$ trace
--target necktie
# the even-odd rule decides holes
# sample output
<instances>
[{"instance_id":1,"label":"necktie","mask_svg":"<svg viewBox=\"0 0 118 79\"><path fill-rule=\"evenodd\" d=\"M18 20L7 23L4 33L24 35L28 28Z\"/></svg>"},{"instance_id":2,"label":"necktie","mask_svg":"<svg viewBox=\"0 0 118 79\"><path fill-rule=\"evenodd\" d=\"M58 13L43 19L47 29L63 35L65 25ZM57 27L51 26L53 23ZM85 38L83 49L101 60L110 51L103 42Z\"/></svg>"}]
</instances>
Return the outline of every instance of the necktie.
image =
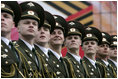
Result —
<instances>
[{"instance_id":1,"label":"necktie","mask_svg":"<svg viewBox=\"0 0 118 79\"><path fill-rule=\"evenodd\" d=\"M13 45L12 42L9 42L9 44L11 47L11 51L12 55L16 60L18 63L18 54L17 54Z\"/></svg>"},{"instance_id":2,"label":"necktie","mask_svg":"<svg viewBox=\"0 0 118 79\"><path fill-rule=\"evenodd\" d=\"M60 60L63 64L63 59L64 58L60 57Z\"/></svg>"},{"instance_id":3,"label":"necktie","mask_svg":"<svg viewBox=\"0 0 118 79\"><path fill-rule=\"evenodd\" d=\"M38 69L39 67L39 63L37 55L35 49L33 47L32 51L35 57L35 62L37 66Z\"/></svg>"},{"instance_id":4,"label":"necktie","mask_svg":"<svg viewBox=\"0 0 118 79\"><path fill-rule=\"evenodd\" d=\"M48 57L50 57L50 55L51 51L49 49L48 51Z\"/></svg>"}]
</instances>

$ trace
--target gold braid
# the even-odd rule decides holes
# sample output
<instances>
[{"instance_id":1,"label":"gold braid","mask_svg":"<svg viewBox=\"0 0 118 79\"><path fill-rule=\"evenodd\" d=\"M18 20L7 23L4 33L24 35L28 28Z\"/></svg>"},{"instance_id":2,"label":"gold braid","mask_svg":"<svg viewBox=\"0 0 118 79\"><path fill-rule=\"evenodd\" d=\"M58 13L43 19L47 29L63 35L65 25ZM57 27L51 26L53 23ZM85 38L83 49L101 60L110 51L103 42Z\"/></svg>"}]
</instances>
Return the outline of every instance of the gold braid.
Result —
<instances>
[{"instance_id":1,"label":"gold braid","mask_svg":"<svg viewBox=\"0 0 118 79\"><path fill-rule=\"evenodd\" d=\"M53 74L51 74L50 74L46 65L45 66L45 61L44 60L38 52L36 51L37 54L41 61L44 65L44 67L49 78L53 78L53 75L55 76L54 72ZM42 73L43 71L43 76L45 77L44 71L42 66L41 64Z\"/></svg>"},{"instance_id":2,"label":"gold braid","mask_svg":"<svg viewBox=\"0 0 118 79\"><path fill-rule=\"evenodd\" d=\"M97 61L95 62L103 66L104 70L104 78L107 78L107 73L105 65L104 65L101 63Z\"/></svg>"},{"instance_id":3,"label":"gold braid","mask_svg":"<svg viewBox=\"0 0 118 79\"><path fill-rule=\"evenodd\" d=\"M20 56L20 58L21 56L24 63L25 69L27 69L23 71L28 74L28 72L27 68L25 64L25 60L26 61L29 67L30 67L33 74L33 78L34 77L38 78L38 74L41 79L42 75L37 71L36 73L36 71L34 72L32 68L28 62L27 58L21 53L17 47L19 46L15 46L15 47L18 52ZM26 73L25 76L26 78ZM37 72L38 72L38 73L37 74ZM28 76L29 78L29 75Z\"/></svg>"},{"instance_id":4,"label":"gold braid","mask_svg":"<svg viewBox=\"0 0 118 79\"><path fill-rule=\"evenodd\" d=\"M70 58L66 57L63 58L69 63L69 65L70 69L72 78L77 78L74 72L74 69L71 62Z\"/></svg>"},{"instance_id":5,"label":"gold braid","mask_svg":"<svg viewBox=\"0 0 118 79\"><path fill-rule=\"evenodd\" d=\"M2 68L1 74L2 72L1 77L7 77L5 78L12 77L14 76L16 71L15 68L14 64L13 63L10 67L10 72L9 73L4 71Z\"/></svg>"},{"instance_id":6,"label":"gold braid","mask_svg":"<svg viewBox=\"0 0 118 79\"><path fill-rule=\"evenodd\" d=\"M86 72L86 73L90 79L90 76L88 72L87 68L85 64L85 61L82 61L82 63Z\"/></svg>"},{"instance_id":7,"label":"gold braid","mask_svg":"<svg viewBox=\"0 0 118 79\"><path fill-rule=\"evenodd\" d=\"M117 78L117 76L115 72L115 71L111 65L109 65L112 69L114 77L115 78Z\"/></svg>"},{"instance_id":8,"label":"gold braid","mask_svg":"<svg viewBox=\"0 0 118 79\"><path fill-rule=\"evenodd\" d=\"M18 69L19 75L20 73L22 77L25 78L25 77L22 72L21 72L17 66L16 62L15 64L17 71Z\"/></svg>"}]
</instances>

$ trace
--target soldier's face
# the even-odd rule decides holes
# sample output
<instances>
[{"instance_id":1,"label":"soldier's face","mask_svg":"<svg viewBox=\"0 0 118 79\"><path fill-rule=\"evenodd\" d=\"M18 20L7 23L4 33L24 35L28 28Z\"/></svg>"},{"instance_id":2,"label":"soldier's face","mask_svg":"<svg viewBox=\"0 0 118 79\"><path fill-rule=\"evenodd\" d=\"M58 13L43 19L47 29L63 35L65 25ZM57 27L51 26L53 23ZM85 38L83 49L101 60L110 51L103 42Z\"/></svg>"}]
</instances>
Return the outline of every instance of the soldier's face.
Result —
<instances>
[{"instance_id":1,"label":"soldier's face","mask_svg":"<svg viewBox=\"0 0 118 79\"><path fill-rule=\"evenodd\" d=\"M98 49L98 43L95 41L85 41L84 43L83 41L82 49L83 49L85 54L96 54Z\"/></svg>"},{"instance_id":2,"label":"soldier's face","mask_svg":"<svg viewBox=\"0 0 118 79\"><path fill-rule=\"evenodd\" d=\"M48 43L50 38L50 32L49 28L45 27L40 27L38 33L37 31L36 40L35 38L36 43Z\"/></svg>"},{"instance_id":3,"label":"soldier's face","mask_svg":"<svg viewBox=\"0 0 118 79\"><path fill-rule=\"evenodd\" d=\"M50 44L55 45L62 45L64 41L64 35L62 30L60 29L55 29L52 33L50 39Z\"/></svg>"},{"instance_id":4,"label":"soldier's face","mask_svg":"<svg viewBox=\"0 0 118 79\"><path fill-rule=\"evenodd\" d=\"M101 44L103 45L99 45L98 52L97 51L98 54L107 56L109 53L109 45L107 44Z\"/></svg>"},{"instance_id":5,"label":"soldier's face","mask_svg":"<svg viewBox=\"0 0 118 79\"><path fill-rule=\"evenodd\" d=\"M76 35L69 35L71 36L67 36L65 41L65 45L68 49L72 49L79 50L79 46L81 45L81 40L80 36Z\"/></svg>"},{"instance_id":6,"label":"soldier's face","mask_svg":"<svg viewBox=\"0 0 118 79\"><path fill-rule=\"evenodd\" d=\"M4 36L2 35L10 33L12 28L14 27L14 23L12 15L9 14L5 12L2 12L1 15L1 35Z\"/></svg>"},{"instance_id":7,"label":"soldier's face","mask_svg":"<svg viewBox=\"0 0 118 79\"><path fill-rule=\"evenodd\" d=\"M110 47L110 49L109 56L112 57L117 57L117 47Z\"/></svg>"},{"instance_id":8,"label":"soldier's face","mask_svg":"<svg viewBox=\"0 0 118 79\"><path fill-rule=\"evenodd\" d=\"M21 36L30 38L31 37L35 37L38 30L38 22L36 20L30 19L22 19L24 20L20 20L18 24L18 30Z\"/></svg>"}]
</instances>

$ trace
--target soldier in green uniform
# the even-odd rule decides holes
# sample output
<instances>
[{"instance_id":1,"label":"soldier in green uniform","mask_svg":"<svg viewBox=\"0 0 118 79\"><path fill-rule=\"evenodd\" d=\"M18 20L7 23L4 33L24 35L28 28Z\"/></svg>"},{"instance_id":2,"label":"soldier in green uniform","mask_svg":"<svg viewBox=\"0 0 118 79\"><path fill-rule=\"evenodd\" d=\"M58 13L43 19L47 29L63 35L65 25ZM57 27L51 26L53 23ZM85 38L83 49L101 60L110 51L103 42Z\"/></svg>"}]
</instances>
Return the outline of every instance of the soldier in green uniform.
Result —
<instances>
[{"instance_id":1,"label":"soldier in green uniform","mask_svg":"<svg viewBox=\"0 0 118 79\"><path fill-rule=\"evenodd\" d=\"M67 52L68 51L65 58L69 59L71 62L69 63L71 63L73 68L73 72L71 71L73 73L74 73L73 77L78 78L84 78L85 77L85 73L84 69L82 65L81 58L79 54L79 48L81 44L82 35L84 32L84 26L80 23L76 21L69 21L68 24L68 31L66 35L65 43L64 43L67 48Z\"/></svg>"},{"instance_id":2,"label":"soldier in green uniform","mask_svg":"<svg viewBox=\"0 0 118 79\"><path fill-rule=\"evenodd\" d=\"M15 26L17 26L17 22L19 21L21 13L19 4L15 1L2 1L1 4L1 77L6 78L13 78L13 77L15 78L20 77L24 77L20 75L17 69L19 69L19 61L16 61L20 58L18 58L18 54L14 51L13 50L12 51L13 47L11 39L11 29Z\"/></svg>"},{"instance_id":3,"label":"soldier in green uniform","mask_svg":"<svg viewBox=\"0 0 118 79\"><path fill-rule=\"evenodd\" d=\"M111 64L114 69L117 75L117 35L111 35L111 38L110 49L108 62Z\"/></svg>"},{"instance_id":4,"label":"soldier in green uniform","mask_svg":"<svg viewBox=\"0 0 118 79\"><path fill-rule=\"evenodd\" d=\"M101 64L104 66L104 73L105 71L104 77L107 78L112 78L116 77L115 70L114 72L113 68L108 62L109 48L111 39L109 34L105 32L102 32L102 41L99 46L98 49L96 60Z\"/></svg>"},{"instance_id":5,"label":"soldier in green uniform","mask_svg":"<svg viewBox=\"0 0 118 79\"><path fill-rule=\"evenodd\" d=\"M48 73L46 77L48 78L52 77L56 77L56 75L53 71L53 67L51 63L50 65L50 61L49 63L48 58L49 58L48 53L49 45L48 44L50 37L50 32L51 34L54 29L55 25L55 20L52 14L46 11L45 12L45 19L44 23L39 29L35 38L35 47L38 53L41 55L45 62L45 63L44 67L45 66L49 69L45 70L49 72L49 75Z\"/></svg>"},{"instance_id":6,"label":"soldier in green uniform","mask_svg":"<svg viewBox=\"0 0 118 79\"><path fill-rule=\"evenodd\" d=\"M51 34L49 44L50 48L49 51L50 49L49 54L49 62L52 64L54 72L55 72L57 77L60 78L68 78L69 77L69 73L67 68L67 64L65 62L62 57L61 51L63 42L64 42L64 36L65 34L63 33L66 33L67 23L64 18L58 15L54 15L55 21L56 21L56 25L53 32Z\"/></svg>"},{"instance_id":7,"label":"soldier in green uniform","mask_svg":"<svg viewBox=\"0 0 118 79\"><path fill-rule=\"evenodd\" d=\"M16 50L19 54L20 57L22 61L22 71L24 76L28 78L33 78L44 77L43 71L42 68L43 70L42 62L40 58L40 56L38 56L36 50L35 52L34 44L34 40L39 27L41 27L43 25L44 21L44 9L37 3L29 1L25 2L24 2L20 4L22 11L22 13L20 21L19 20L18 25L17 29L18 27L19 37L19 41L18 39L17 43L14 44Z\"/></svg>"},{"instance_id":8,"label":"soldier in green uniform","mask_svg":"<svg viewBox=\"0 0 118 79\"><path fill-rule=\"evenodd\" d=\"M98 45L100 44L102 37L101 33L97 28L93 27L86 27L85 30L85 34L83 35L82 44L82 48L84 51L84 56L82 60L82 63L86 73L86 77L91 78L102 78L104 74L103 67L103 66L98 63L96 63L95 57L98 49Z\"/></svg>"}]
</instances>

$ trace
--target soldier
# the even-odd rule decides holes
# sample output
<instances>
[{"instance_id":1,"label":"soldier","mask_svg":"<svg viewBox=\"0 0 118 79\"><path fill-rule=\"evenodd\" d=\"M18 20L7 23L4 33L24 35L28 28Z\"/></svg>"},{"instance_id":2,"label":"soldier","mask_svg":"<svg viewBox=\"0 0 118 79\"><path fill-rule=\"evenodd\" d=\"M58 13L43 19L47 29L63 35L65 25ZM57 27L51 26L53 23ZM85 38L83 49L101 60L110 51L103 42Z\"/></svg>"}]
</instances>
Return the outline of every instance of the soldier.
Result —
<instances>
[{"instance_id":1,"label":"soldier","mask_svg":"<svg viewBox=\"0 0 118 79\"><path fill-rule=\"evenodd\" d=\"M62 54L61 53L62 45L64 41L64 36L66 32L67 24L67 23L64 18L58 15L54 15L55 21L56 21L56 25L53 32L52 31L49 43L50 49L49 56L49 60L53 67L53 69L56 74L58 78L68 78L69 76L69 75L66 63L63 61Z\"/></svg>"},{"instance_id":2,"label":"soldier","mask_svg":"<svg viewBox=\"0 0 118 79\"><path fill-rule=\"evenodd\" d=\"M11 29L15 26L17 26L17 22L18 22L20 18L21 12L19 4L15 1L2 1L1 4L1 68L2 66L1 71L1 77L6 78L11 78L24 77L20 75L22 74L19 74L20 71L16 69L19 69L19 61L16 60L19 60L18 55L14 50L13 52L13 47L12 42L10 37L11 35Z\"/></svg>"},{"instance_id":3,"label":"soldier","mask_svg":"<svg viewBox=\"0 0 118 79\"><path fill-rule=\"evenodd\" d=\"M71 72L75 74L74 75L73 77L80 78L84 78L85 76L84 68L83 67L81 62L81 58L79 54L79 48L81 44L82 35L84 34L84 26L80 23L76 21L69 21L68 24L68 31L66 36L65 43L64 43L67 48L67 52L68 51L65 58L69 59L71 62L70 63L72 64L73 70L74 72L71 71L70 74Z\"/></svg>"},{"instance_id":4,"label":"soldier","mask_svg":"<svg viewBox=\"0 0 118 79\"><path fill-rule=\"evenodd\" d=\"M111 35L110 49L108 62L111 64L114 69L116 74L117 74L117 35Z\"/></svg>"},{"instance_id":5,"label":"soldier","mask_svg":"<svg viewBox=\"0 0 118 79\"><path fill-rule=\"evenodd\" d=\"M19 37L20 38L17 42L17 43L14 44L15 46L16 51L18 52L20 57L21 57L22 61L22 65L21 65L22 67L23 75L28 78L33 78L44 77L42 68L43 66L42 67L42 62L40 58L40 56L37 56L37 52L35 51L34 44L34 40L39 27L41 27L43 25L44 19L44 10L39 4L34 2L28 1L29 2L24 2L20 4L22 11L22 13L20 21L19 20L18 25L17 29L18 27Z\"/></svg>"},{"instance_id":6,"label":"soldier","mask_svg":"<svg viewBox=\"0 0 118 79\"><path fill-rule=\"evenodd\" d=\"M112 78L116 77L116 74L114 72L113 67L109 64L107 60L108 58L109 52L109 48L111 39L109 34L105 32L102 32L102 41L99 46L98 49L96 60L101 64L104 66L105 75L103 76L106 78Z\"/></svg>"},{"instance_id":7,"label":"soldier","mask_svg":"<svg viewBox=\"0 0 118 79\"><path fill-rule=\"evenodd\" d=\"M82 44L82 48L84 51L84 56L82 60L82 63L86 73L86 76L89 78L102 78L104 74L103 67L103 66L98 63L96 63L95 57L98 49L98 45L100 44L102 37L101 33L97 28L93 27L86 27L85 30L85 34L83 36Z\"/></svg>"},{"instance_id":8,"label":"soldier","mask_svg":"<svg viewBox=\"0 0 118 79\"><path fill-rule=\"evenodd\" d=\"M51 34L54 29L55 25L55 20L53 16L53 15L46 11L45 12L45 19L44 23L39 29L35 38L35 47L38 53L41 55L45 62L45 65L43 66L47 66L48 69L46 70L51 74L47 74L47 76L45 76L49 78L52 77L56 77L55 73L53 71L52 63L51 65L50 62L48 60L49 57L48 54L49 45L48 44L50 37L50 32Z\"/></svg>"}]
</instances>

